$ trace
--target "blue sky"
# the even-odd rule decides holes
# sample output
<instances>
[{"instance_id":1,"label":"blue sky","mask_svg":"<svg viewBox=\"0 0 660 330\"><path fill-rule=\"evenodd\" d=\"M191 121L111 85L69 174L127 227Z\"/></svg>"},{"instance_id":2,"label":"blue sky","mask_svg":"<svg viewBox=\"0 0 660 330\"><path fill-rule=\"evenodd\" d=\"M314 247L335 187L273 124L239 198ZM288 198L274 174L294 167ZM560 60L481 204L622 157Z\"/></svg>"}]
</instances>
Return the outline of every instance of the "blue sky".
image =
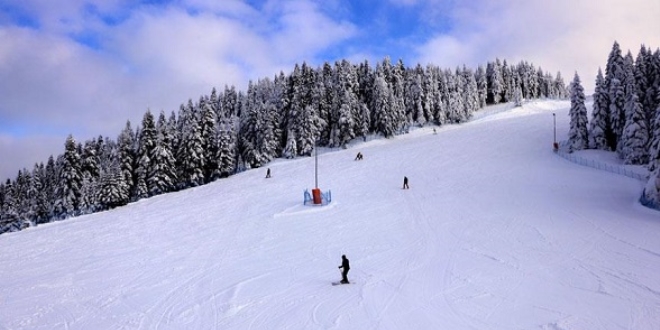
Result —
<instances>
[{"instance_id":1,"label":"blue sky","mask_svg":"<svg viewBox=\"0 0 660 330\"><path fill-rule=\"evenodd\" d=\"M615 39L635 56L642 43L654 48L660 47L660 2L643 0L618 1L564 0L549 1L521 0L380 0L325 0L244 1L236 0L163 0L141 1L117 0L3 0L0 6L0 108L0 179L14 177L21 167L31 169L36 162L45 162L49 155L61 154L68 133L81 142L99 135L115 138L128 120L137 125L146 110L169 113L191 98L195 100L212 89L232 85L243 91L248 81L290 71L295 63L306 62L314 66L343 59L356 63L368 60L373 64L387 56L411 66L430 63L448 68L464 65L475 67L497 57L512 62L526 60L552 73L561 72L566 82L578 71L587 92L591 91L598 67L603 66Z\"/></svg>"}]
</instances>

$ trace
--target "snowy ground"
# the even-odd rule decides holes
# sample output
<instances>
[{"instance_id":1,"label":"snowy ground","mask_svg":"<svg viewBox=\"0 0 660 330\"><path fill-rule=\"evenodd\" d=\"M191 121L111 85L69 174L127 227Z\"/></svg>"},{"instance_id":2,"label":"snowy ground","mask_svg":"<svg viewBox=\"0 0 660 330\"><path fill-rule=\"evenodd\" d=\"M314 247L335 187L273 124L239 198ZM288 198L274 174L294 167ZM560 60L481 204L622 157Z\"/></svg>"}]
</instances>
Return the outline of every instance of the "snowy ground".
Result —
<instances>
[{"instance_id":1,"label":"snowy ground","mask_svg":"<svg viewBox=\"0 0 660 330\"><path fill-rule=\"evenodd\" d=\"M332 204L325 207L302 206L303 190L314 186L314 158L270 163L273 178L264 179L265 169L252 170L202 187L148 199L123 208L0 236L0 329L504 329L660 329L660 213L637 204L643 182L572 163L552 153L553 112L557 113L558 137L567 137L569 102L544 101L507 111L499 107L470 123L440 128L435 135L429 127L389 140L376 140L353 144L350 149L319 153L319 187L332 190ZM342 253L351 260L350 285L330 286L338 278ZM409 177L411 190L401 190L403 176ZM359 150L364 154L364 161L352 160Z\"/></svg>"}]
</instances>

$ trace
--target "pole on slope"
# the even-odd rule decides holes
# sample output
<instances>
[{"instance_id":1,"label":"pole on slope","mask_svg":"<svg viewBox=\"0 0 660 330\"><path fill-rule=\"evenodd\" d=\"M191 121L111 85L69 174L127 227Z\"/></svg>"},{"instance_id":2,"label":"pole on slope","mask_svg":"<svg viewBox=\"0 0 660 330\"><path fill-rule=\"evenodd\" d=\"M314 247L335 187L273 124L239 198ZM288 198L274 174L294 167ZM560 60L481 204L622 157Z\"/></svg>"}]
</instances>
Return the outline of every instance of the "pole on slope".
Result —
<instances>
[{"instance_id":1,"label":"pole on slope","mask_svg":"<svg viewBox=\"0 0 660 330\"><path fill-rule=\"evenodd\" d=\"M318 140L317 142L316 140L314 149L315 157L315 187L316 188L312 189L313 204L317 205L321 205L322 203L321 191L318 187Z\"/></svg>"},{"instance_id":2,"label":"pole on slope","mask_svg":"<svg viewBox=\"0 0 660 330\"><path fill-rule=\"evenodd\" d=\"M557 114L553 113L553 149L556 153L558 150L558 145L556 137L556 115Z\"/></svg>"}]
</instances>

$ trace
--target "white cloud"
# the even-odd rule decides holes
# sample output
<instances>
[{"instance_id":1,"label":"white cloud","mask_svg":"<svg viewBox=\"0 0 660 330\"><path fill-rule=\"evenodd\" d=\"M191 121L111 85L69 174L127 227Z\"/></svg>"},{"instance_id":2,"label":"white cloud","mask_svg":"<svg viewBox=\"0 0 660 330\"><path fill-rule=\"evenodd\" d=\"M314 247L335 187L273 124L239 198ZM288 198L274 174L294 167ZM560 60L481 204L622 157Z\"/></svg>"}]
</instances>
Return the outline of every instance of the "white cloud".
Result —
<instances>
[{"instance_id":1,"label":"white cloud","mask_svg":"<svg viewBox=\"0 0 660 330\"><path fill-rule=\"evenodd\" d=\"M240 1L189 0L158 7L145 5L128 9L123 6L127 1L69 1L58 7L52 2L30 0L14 4L27 9L40 20L39 29L0 26L0 77L0 133L7 137L19 130L29 135L43 127L51 133L57 147L47 152L35 150L24 157L0 162L0 177L13 177L20 167L31 167L36 162L45 161L48 155L61 153L65 138L71 132L79 142L101 135L115 138L128 119L136 127L148 107L154 112L175 110L190 97L195 101L201 94L209 94L213 87L221 89L227 84L244 90L248 80L273 76L281 70L290 70L295 62L313 61L320 52L352 35L356 30L350 23L333 20L324 14L317 5L308 1L275 2L260 8L253 8ZM0 155L7 155L30 143L30 137L14 137L0 144ZM101 39L98 47L90 48L73 40L70 35L86 30ZM106 25L101 18L105 10L109 16L122 16L121 20Z\"/></svg>"},{"instance_id":2,"label":"white cloud","mask_svg":"<svg viewBox=\"0 0 660 330\"><path fill-rule=\"evenodd\" d=\"M497 57L513 62L524 60L531 62L554 74L561 70L566 84L577 70L587 91L592 91L598 67L604 65L613 43L616 39L624 50L630 49L635 55L642 43L655 47L660 46L660 21L656 18L660 10L660 2L643 0L594 2L589 0L527 1L518 0L499 1L480 1L462 2L452 9L451 16L454 21L451 31L436 35L417 49L420 62L432 61L440 66L473 65L490 61Z\"/></svg>"}]
</instances>

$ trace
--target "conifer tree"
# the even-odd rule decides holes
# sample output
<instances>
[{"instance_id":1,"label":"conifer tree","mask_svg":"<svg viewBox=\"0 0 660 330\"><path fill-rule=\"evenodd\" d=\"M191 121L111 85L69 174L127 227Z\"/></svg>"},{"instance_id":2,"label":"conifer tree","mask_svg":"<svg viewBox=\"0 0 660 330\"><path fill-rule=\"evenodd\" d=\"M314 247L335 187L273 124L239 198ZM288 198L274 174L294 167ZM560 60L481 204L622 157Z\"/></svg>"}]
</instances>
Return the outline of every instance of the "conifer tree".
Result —
<instances>
[{"instance_id":1,"label":"conifer tree","mask_svg":"<svg viewBox=\"0 0 660 330\"><path fill-rule=\"evenodd\" d=\"M220 120L219 124L218 141L218 153L215 158L218 160L218 164L217 177L227 177L232 174L237 170L237 163L236 159L237 153L237 139L236 118L226 118Z\"/></svg>"},{"instance_id":2,"label":"conifer tree","mask_svg":"<svg viewBox=\"0 0 660 330\"><path fill-rule=\"evenodd\" d=\"M180 135L176 158L177 162L177 176L179 180L179 189L198 186L204 183L204 162L202 137L200 124L195 112L192 100L189 100L186 106L181 105L178 125Z\"/></svg>"},{"instance_id":3,"label":"conifer tree","mask_svg":"<svg viewBox=\"0 0 660 330\"><path fill-rule=\"evenodd\" d=\"M474 73L469 69L465 66L461 69L460 74L462 77L463 88L464 102L464 112L463 121L466 121L470 119L473 113L479 109L479 100L477 84ZM512 91L513 94L513 88Z\"/></svg>"},{"instance_id":4,"label":"conifer tree","mask_svg":"<svg viewBox=\"0 0 660 330\"><path fill-rule=\"evenodd\" d=\"M427 112L424 101L425 97L422 83L423 71L419 63L414 70L408 70L406 73L406 84L405 95L406 115L408 122L414 122L416 125L421 127L425 125L427 121Z\"/></svg>"},{"instance_id":5,"label":"conifer tree","mask_svg":"<svg viewBox=\"0 0 660 330\"><path fill-rule=\"evenodd\" d=\"M625 114L623 110L625 101L624 88L625 73L624 70L624 60L621 54L621 50L619 44L615 41L608 57L607 64L605 70L605 87L607 91L607 103L609 111L612 130L612 139L608 141L611 150L617 150L618 145L622 134L625 123Z\"/></svg>"},{"instance_id":6,"label":"conifer tree","mask_svg":"<svg viewBox=\"0 0 660 330\"><path fill-rule=\"evenodd\" d=\"M635 83L632 55L629 52L625 59L625 97L624 112L626 116L626 121L620 141L621 146L618 150L625 164L631 164L636 165L648 163L648 155L647 148L649 140L649 131L645 113L639 101L637 94L637 89Z\"/></svg>"},{"instance_id":7,"label":"conifer tree","mask_svg":"<svg viewBox=\"0 0 660 330\"><path fill-rule=\"evenodd\" d=\"M653 173L659 170L660 166L660 105L658 105L655 112L655 116L651 124L651 130L649 146L649 172ZM657 95L660 99L660 90Z\"/></svg>"},{"instance_id":8,"label":"conifer tree","mask_svg":"<svg viewBox=\"0 0 660 330\"><path fill-rule=\"evenodd\" d=\"M217 159L213 156L217 154L218 145L216 127L216 111L214 110L213 101L204 99L203 98L200 102L201 117L200 124L202 144L204 163L204 175L206 182L210 181L215 171L218 167Z\"/></svg>"},{"instance_id":9,"label":"conifer tree","mask_svg":"<svg viewBox=\"0 0 660 330\"><path fill-rule=\"evenodd\" d=\"M595 84L595 90L593 94L592 119L590 123L589 136L590 141L588 146L591 148L601 150L610 150L609 146L608 139L612 139L612 132L610 124L610 120L609 109L606 102L607 98L604 88L604 79L601 71L599 68Z\"/></svg>"},{"instance_id":10,"label":"conifer tree","mask_svg":"<svg viewBox=\"0 0 660 330\"><path fill-rule=\"evenodd\" d=\"M521 107L523 104L522 89L517 85L514 89L513 100L515 108L516 107Z\"/></svg>"},{"instance_id":11,"label":"conifer tree","mask_svg":"<svg viewBox=\"0 0 660 330\"><path fill-rule=\"evenodd\" d=\"M156 127L156 138L154 147L149 156L152 162L147 184L149 188L149 195L151 196L169 192L175 190L177 181L176 172L176 161L171 150L171 138L164 112L161 112Z\"/></svg>"},{"instance_id":12,"label":"conifer tree","mask_svg":"<svg viewBox=\"0 0 660 330\"><path fill-rule=\"evenodd\" d=\"M156 165L151 157L154 151L156 144L156 130L153 116L149 110L147 110L143 117L141 129L140 129L138 141L136 174L136 187L135 196L139 199L151 196L150 193L153 189L150 185L153 181L151 176L154 172L152 167Z\"/></svg>"},{"instance_id":13,"label":"conifer tree","mask_svg":"<svg viewBox=\"0 0 660 330\"><path fill-rule=\"evenodd\" d=\"M129 187L126 185L119 161L116 161L109 165L108 170L101 175L100 181L100 185L97 198L98 199L101 210L110 209L127 204L130 198L129 193Z\"/></svg>"},{"instance_id":14,"label":"conifer tree","mask_svg":"<svg viewBox=\"0 0 660 330\"><path fill-rule=\"evenodd\" d=\"M477 85L478 104L478 108L483 108L486 106L487 96L487 85L486 72L482 65L479 65L475 73L475 78Z\"/></svg>"},{"instance_id":15,"label":"conifer tree","mask_svg":"<svg viewBox=\"0 0 660 330\"><path fill-rule=\"evenodd\" d=\"M569 111L570 120L569 139L569 151L573 151L586 149L588 147L587 116L587 112L585 104L585 98L584 91L580 79L576 71L573 81L570 86L571 90L571 107Z\"/></svg>"},{"instance_id":16,"label":"conifer tree","mask_svg":"<svg viewBox=\"0 0 660 330\"><path fill-rule=\"evenodd\" d=\"M65 150L64 154L61 158L60 169L61 167L58 187L58 191L56 205L56 216L61 219L78 215L78 209L80 201L82 181L81 168L81 161L79 152L75 141L70 134L65 141Z\"/></svg>"},{"instance_id":17,"label":"conifer tree","mask_svg":"<svg viewBox=\"0 0 660 330\"><path fill-rule=\"evenodd\" d=\"M487 99L487 104L496 104L500 103L502 94L504 89L504 84L502 76L501 66L498 58L495 62L489 62L487 66L486 73L488 90Z\"/></svg>"},{"instance_id":18,"label":"conifer tree","mask_svg":"<svg viewBox=\"0 0 660 330\"><path fill-rule=\"evenodd\" d=\"M656 109L652 124L652 140L650 144L650 152L649 169L650 175L641 198L641 202L645 205L658 209L660 209L660 104ZM660 99L660 90L657 95Z\"/></svg>"},{"instance_id":19,"label":"conifer tree","mask_svg":"<svg viewBox=\"0 0 660 330\"><path fill-rule=\"evenodd\" d=\"M134 169L135 161L135 134L131 127L130 121L127 121L125 126L117 140L118 156L120 175L127 191L122 193L132 197L131 192L134 191L134 183L135 173Z\"/></svg>"},{"instance_id":20,"label":"conifer tree","mask_svg":"<svg viewBox=\"0 0 660 330\"><path fill-rule=\"evenodd\" d=\"M391 102L393 102L393 98L392 93L383 75L379 70L380 66L378 66L375 79L372 103L373 119L373 130L378 133L383 134L384 137L390 137L395 134L397 125L394 121L391 109Z\"/></svg>"},{"instance_id":21,"label":"conifer tree","mask_svg":"<svg viewBox=\"0 0 660 330\"><path fill-rule=\"evenodd\" d=\"M20 230L20 215L17 204L18 202L16 199L15 185L12 181L8 179L3 187L3 191L2 216L0 219L0 233L11 232Z\"/></svg>"},{"instance_id":22,"label":"conifer tree","mask_svg":"<svg viewBox=\"0 0 660 330\"><path fill-rule=\"evenodd\" d=\"M30 199L30 207L34 222L38 224L47 222L49 213L48 211L47 190L46 184L47 182L45 178L46 172L43 162L38 164L35 164L31 177L30 188L28 195Z\"/></svg>"},{"instance_id":23,"label":"conifer tree","mask_svg":"<svg viewBox=\"0 0 660 330\"><path fill-rule=\"evenodd\" d=\"M649 158L647 147L649 140L649 133L646 121L645 115L634 91L631 95L627 96L626 107L626 111L630 111L631 115L626 122L621 140L622 145L620 153L623 159L625 164L639 165L647 163Z\"/></svg>"}]
</instances>

